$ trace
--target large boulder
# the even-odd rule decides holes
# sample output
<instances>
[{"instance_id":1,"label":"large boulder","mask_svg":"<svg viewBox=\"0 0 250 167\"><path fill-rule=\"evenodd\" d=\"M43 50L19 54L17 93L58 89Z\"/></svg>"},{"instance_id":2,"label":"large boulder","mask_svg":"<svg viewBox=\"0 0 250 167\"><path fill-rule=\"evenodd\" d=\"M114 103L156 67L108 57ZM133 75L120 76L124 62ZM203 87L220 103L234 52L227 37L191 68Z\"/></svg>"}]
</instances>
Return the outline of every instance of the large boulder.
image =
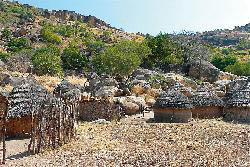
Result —
<instances>
[{"instance_id":1,"label":"large boulder","mask_svg":"<svg viewBox=\"0 0 250 167\"><path fill-rule=\"evenodd\" d=\"M0 81L2 82L0 83L2 87L6 86L7 85L11 85L9 86L15 87L23 84L24 83L29 83L27 82L36 83L38 82L33 78L27 77L28 78L24 77L17 77L11 76L7 74L3 74L2 77L4 78Z\"/></svg>"},{"instance_id":2,"label":"large boulder","mask_svg":"<svg viewBox=\"0 0 250 167\"><path fill-rule=\"evenodd\" d=\"M116 103L120 104L126 114L129 115L135 114L140 112L140 107L146 108L149 105L147 105L144 97L143 96L141 97L132 96L128 96L126 97L120 97L114 98L114 101L116 101Z\"/></svg>"},{"instance_id":3,"label":"large boulder","mask_svg":"<svg viewBox=\"0 0 250 167\"><path fill-rule=\"evenodd\" d=\"M206 61L195 61L192 63L191 64L189 72L189 76L194 77L192 78L200 79L204 81L213 82L217 81L219 78L220 70L210 63Z\"/></svg>"},{"instance_id":4,"label":"large boulder","mask_svg":"<svg viewBox=\"0 0 250 167\"><path fill-rule=\"evenodd\" d=\"M10 71L24 73L30 73L32 69L31 68L32 63L31 58L34 53L33 51L22 51L17 53L15 54L17 55L9 57L5 62L6 65L8 70Z\"/></svg>"}]
</instances>

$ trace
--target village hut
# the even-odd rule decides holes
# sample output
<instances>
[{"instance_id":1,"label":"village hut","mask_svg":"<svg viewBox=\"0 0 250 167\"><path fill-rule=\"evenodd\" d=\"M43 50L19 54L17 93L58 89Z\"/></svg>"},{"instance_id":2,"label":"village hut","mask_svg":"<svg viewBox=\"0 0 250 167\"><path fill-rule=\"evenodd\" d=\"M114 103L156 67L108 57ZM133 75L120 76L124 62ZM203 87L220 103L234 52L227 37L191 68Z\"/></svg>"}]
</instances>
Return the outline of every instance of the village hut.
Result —
<instances>
[{"instance_id":1,"label":"village hut","mask_svg":"<svg viewBox=\"0 0 250 167\"><path fill-rule=\"evenodd\" d=\"M16 137L20 137L28 135L31 131L32 125L32 115L36 115L39 110L39 107L47 94L47 93L46 89L39 85L33 80L29 79L30 80L24 80L24 84L14 87L12 91L9 96L9 106L7 116L6 128L6 132L7 136Z\"/></svg>"},{"instance_id":2,"label":"village hut","mask_svg":"<svg viewBox=\"0 0 250 167\"><path fill-rule=\"evenodd\" d=\"M161 122L180 123L186 123L190 121L192 117L192 113L191 111L192 105L187 97L181 93L181 92L176 89L170 89L170 90L161 94L161 95L156 101L155 105L153 106L154 112L154 119L157 121Z\"/></svg>"},{"instance_id":3,"label":"village hut","mask_svg":"<svg viewBox=\"0 0 250 167\"><path fill-rule=\"evenodd\" d=\"M227 94L226 101L226 106L224 109L224 118L229 121L249 122L250 122L250 77L248 77L247 82L243 87L237 90L232 91Z\"/></svg>"},{"instance_id":4,"label":"village hut","mask_svg":"<svg viewBox=\"0 0 250 167\"><path fill-rule=\"evenodd\" d=\"M205 89L206 88L201 88L196 92L195 92L193 96L192 95L191 100L193 107L191 111L192 111L192 117L195 118L206 119L210 119L222 117L222 113L224 104L223 100L220 98L214 93Z\"/></svg>"}]
</instances>

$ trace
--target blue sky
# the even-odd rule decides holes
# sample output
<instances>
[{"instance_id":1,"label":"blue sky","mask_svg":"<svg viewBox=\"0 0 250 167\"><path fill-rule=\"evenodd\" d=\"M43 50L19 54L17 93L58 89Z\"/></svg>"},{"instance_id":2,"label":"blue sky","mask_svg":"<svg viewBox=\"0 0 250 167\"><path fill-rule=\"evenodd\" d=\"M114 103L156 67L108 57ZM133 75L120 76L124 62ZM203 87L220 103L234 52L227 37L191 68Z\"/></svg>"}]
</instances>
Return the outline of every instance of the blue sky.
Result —
<instances>
[{"instance_id":1,"label":"blue sky","mask_svg":"<svg viewBox=\"0 0 250 167\"><path fill-rule=\"evenodd\" d=\"M250 23L250 0L19 0L20 3L25 3L44 8L51 9L63 9L72 10L85 15L93 15L105 21L115 27L122 28L126 31L131 32L138 32L149 33L154 35L159 33L160 31L169 33L178 32L183 30L192 31L202 31L227 28L232 29L234 26L243 25Z\"/></svg>"}]
</instances>

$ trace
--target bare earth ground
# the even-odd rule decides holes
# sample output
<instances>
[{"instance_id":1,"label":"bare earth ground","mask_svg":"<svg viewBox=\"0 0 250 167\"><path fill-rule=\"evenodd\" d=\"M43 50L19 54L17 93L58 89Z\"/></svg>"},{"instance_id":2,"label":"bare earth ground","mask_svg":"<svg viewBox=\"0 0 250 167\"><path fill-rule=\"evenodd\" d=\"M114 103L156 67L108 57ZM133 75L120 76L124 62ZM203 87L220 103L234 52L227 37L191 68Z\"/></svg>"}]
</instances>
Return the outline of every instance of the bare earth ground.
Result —
<instances>
[{"instance_id":1,"label":"bare earth ground","mask_svg":"<svg viewBox=\"0 0 250 167\"><path fill-rule=\"evenodd\" d=\"M146 120L152 117L153 113L147 113L145 120L139 115L127 118L118 123L113 122L109 124L87 123L82 123L79 129L77 140L54 151L49 151L43 154L28 156L22 156L12 161L9 156L7 162L7 166L37 166L41 167L46 166L133 166L213 166L250 166L250 125L228 123L221 120L195 120L187 124L170 124L146 123Z\"/></svg>"}]
</instances>

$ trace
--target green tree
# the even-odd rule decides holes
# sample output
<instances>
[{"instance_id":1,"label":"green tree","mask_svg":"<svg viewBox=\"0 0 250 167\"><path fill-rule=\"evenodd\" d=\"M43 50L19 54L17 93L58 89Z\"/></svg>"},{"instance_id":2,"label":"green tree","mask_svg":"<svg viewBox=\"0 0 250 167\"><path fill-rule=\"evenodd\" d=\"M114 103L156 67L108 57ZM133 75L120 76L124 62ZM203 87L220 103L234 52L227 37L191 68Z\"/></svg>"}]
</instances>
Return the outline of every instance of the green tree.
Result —
<instances>
[{"instance_id":1,"label":"green tree","mask_svg":"<svg viewBox=\"0 0 250 167\"><path fill-rule=\"evenodd\" d=\"M108 47L104 52L99 55L94 56L93 64L96 70L99 74L104 73L109 74L114 76L117 75L125 75L125 76L130 74L137 68L141 65L142 61L143 58L147 57L148 54L150 54L150 49L146 44L145 42L139 43L140 42L130 41L121 41L123 42L117 44L113 46Z\"/></svg>"},{"instance_id":2,"label":"green tree","mask_svg":"<svg viewBox=\"0 0 250 167\"><path fill-rule=\"evenodd\" d=\"M153 67L157 65L164 64L182 64L183 62L182 50L181 50L180 46L171 39L168 34L159 33L156 37L155 37L147 35L146 40L149 47L150 49L151 47L152 52L145 61L146 63L149 67Z\"/></svg>"},{"instance_id":3,"label":"green tree","mask_svg":"<svg viewBox=\"0 0 250 167\"><path fill-rule=\"evenodd\" d=\"M80 52L80 49L76 47L72 46L71 46L67 48L66 48L63 53L61 57L63 65L63 68L69 70L73 70L80 71L85 67L87 66L88 60L86 56Z\"/></svg>"},{"instance_id":4,"label":"green tree","mask_svg":"<svg viewBox=\"0 0 250 167\"><path fill-rule=\"evenodd\" d=\"M51 75L62 76L63 74L63 70L61 66L60 51L60 49L53 45L49 45L48 47L39 49L36 52L32 57L32 63L34 67L34 71L39 75L43 75L47 74Z\"/></svg>"}]
</instances>

